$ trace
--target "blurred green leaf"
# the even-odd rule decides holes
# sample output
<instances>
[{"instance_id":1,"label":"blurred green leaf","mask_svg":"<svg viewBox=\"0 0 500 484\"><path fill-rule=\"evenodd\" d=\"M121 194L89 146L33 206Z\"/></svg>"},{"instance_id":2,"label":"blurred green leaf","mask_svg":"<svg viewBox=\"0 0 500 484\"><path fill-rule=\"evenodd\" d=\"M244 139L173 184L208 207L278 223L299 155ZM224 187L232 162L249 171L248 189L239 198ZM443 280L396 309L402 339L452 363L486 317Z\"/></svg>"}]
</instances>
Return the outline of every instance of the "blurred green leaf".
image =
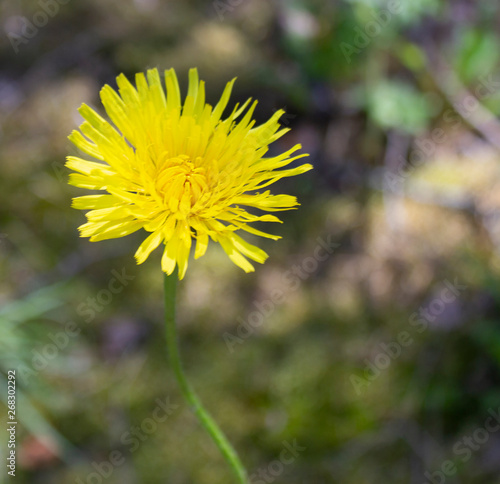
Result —
<instances>
[{"instance_id":1,"label":"blurred green leaf","mask_svg":"<svg viewBox=\"0 0 500 484\"><path fill-rule=\"evenodd\" d=\"M38 317L43 314L52 309L62 306L64 302L62 291L67 284L66 282L60 282L37 290L20 300L11 302L4 305L0 310L0 321L5 320L15 323L22 323L34 318Z\"/></svg>"},{"instance_id":2,"label":"blurred green leaf","mask_svg":"<svg viewBox=\"0 0 500 484\"><path fill-rule=\"evenodd\" d=\"M374 123L384 129L392 129L396 128L412 134L417 134L427 127L429 121L431 116L431 108L425 98L409 84L397 81L382 80L368 90L366 102L369 115Z\"/></svg>"},{"instance_id":3,"label":"blurred green leaf","mask_svg":"<svg viewBox=\"0 0 500 484\"><path fill-rule=\"evenodd\" d=\"M468 83L477 81L478 77L486 75L492 72L497 64L500 56L499 49L500 40L497 34L493 32L475 28L470 28L462 32L458 40L455 62L455 68L463 80Z\"/></svg>"}]
</instances>

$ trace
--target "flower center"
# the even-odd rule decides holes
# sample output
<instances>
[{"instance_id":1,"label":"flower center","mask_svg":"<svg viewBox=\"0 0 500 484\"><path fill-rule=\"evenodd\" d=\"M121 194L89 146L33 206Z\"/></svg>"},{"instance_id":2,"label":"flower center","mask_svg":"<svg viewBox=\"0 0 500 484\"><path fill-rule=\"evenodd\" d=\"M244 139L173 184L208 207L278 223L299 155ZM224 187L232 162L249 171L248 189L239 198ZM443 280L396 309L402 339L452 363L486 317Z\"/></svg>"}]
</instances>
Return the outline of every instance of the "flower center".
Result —
<instances>
[{"instance_id":1,"label":"flower center","mask_svg":"<svg viewBox=\"0 0 500 484\"><path fill-rule=\"evenodd\" d=\"M176 213L181 219L187 216L202 194L207 191L207 187L206 173L203 167L196 166L194 162L186 155L182 155L177 157L166 160L159 170L156 181L156 190L172 213Z\"/></svg>"}]
</instances>

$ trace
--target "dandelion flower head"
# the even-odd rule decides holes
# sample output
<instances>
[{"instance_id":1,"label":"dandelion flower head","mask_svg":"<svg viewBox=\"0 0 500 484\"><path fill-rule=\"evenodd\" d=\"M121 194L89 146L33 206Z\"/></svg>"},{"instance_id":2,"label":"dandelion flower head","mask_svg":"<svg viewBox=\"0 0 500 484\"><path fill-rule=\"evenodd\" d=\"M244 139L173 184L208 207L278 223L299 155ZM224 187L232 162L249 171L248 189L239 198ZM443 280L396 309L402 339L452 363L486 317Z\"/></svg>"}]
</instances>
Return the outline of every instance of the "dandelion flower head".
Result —
<instances>
[{"instance_id":1,"label":"dandelion flower head","mask_svg":"<svg viewBox=\"0 0 500 484\"><path fill-rule=\"evenodd\" d=\"M299 206L296 197L282 194L274 195L265 188L280 179L304 173L312 168L310 164L284 169L289 163L308 154L294 154L302 147L298 144L278 156L266 157L269 145L290 130L281 128L278 121L285 111L279 110L265 123L256 127L252 117L256 104L250 99L239 108L238 104L227 118L222 117L229 100L234 80L227 84L218 103L213 107L205 102L204 82L199 80L197 69L190 69L188 91L183 103L176 74L173 68L165 72L165 91L157 68L136 75L136 88L122 74L117 77L118 93L106 84L100 92L102 102L111 123L84 104L78 109L84 120L78 131L74 130L69 138L80 150L96 160L92 161L73 156L68 156L66 166L72 170L69 183L81 188L106 192L78 197L73 200L73 208L87 210L87 222L79 228L81 235L95 241L121 237L142 229L149 233L134 255L138 264L143 263L154 249L163 243L162 270L170 275L178 265L179 278L184 278L193 241L195 259L204 255L210 240L218 242L233 262L247 272L255 270L249 260L263 263L268 256L263 250L245 241L237 232L241 231L277 240L278 236L261 231L250 225L255 222L281 222L276 216L266 212L288 210ZM261 210L259 214L249 212L248 208Z\"/></svg>"}]
</instances>

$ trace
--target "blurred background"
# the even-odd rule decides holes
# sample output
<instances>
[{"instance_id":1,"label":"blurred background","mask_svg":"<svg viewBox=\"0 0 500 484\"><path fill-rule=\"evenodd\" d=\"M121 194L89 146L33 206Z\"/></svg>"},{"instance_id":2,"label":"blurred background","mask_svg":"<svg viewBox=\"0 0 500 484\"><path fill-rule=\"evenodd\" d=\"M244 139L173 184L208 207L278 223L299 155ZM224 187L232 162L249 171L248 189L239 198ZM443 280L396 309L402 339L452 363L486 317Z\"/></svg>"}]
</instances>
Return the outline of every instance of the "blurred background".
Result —
<instances>
[{"instance_id":1,"label":"blurred background","mask_svg":"<svg viewBox=\"0 0 500 484\"><path fill-rule=\"evenodd\" d=\"M215 244L190 268L180 287L179 329L186 370L199 394L240 453L254 483L274 482L294 484L435 483L491 484L499 482L500 422L500 283L500 121L499 6L494 2L419 0L215 0L108 0L2 0L0 47L0 316L1 416L6 426L6 372L17 370L17 483L232 484L232 474L183 401L166 360L163 322L162 279L157 252L138 268L132 257L144 233L94 244L77 236L85 215L70 208L71 198L85 193L68 185L64 156L77 153L66 136L82 122L76 110L83 101L101 111L99 89L123 71L131 80L136 72L175 67L185 94L188 68L196 66L206 83L208 101L215 104L226 82L238 76L231 103L251 97L259 100L255 118L261 122L283 107L282 124L293 129L271 148L275 154L301 142L315 170L272 186L273 192L298 195L300 210L282 213L283 224L269 230L284 237L278 241L258 240L271 257L247 276ZM7 453L7 431L0 430L3 463ZM7 468L0 471L0 482L7 482Z\"/></svg>"}]
</instances>

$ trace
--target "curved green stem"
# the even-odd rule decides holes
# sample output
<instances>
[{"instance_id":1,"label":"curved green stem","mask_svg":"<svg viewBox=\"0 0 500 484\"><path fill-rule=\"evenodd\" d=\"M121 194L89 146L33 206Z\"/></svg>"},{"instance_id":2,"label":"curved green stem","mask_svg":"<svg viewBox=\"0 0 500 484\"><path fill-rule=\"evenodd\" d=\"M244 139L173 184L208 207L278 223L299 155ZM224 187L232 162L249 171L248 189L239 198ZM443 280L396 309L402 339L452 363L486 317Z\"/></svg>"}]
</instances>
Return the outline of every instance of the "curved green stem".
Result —
<instances>
[{"instance_id":1,"label":"curved green stem","mask_svg":"<svg viewBox=\"0 0 500 484\"><path fill-rule=\"evenodd\" d=\"M247 474L236 452L216 423L203 406L200 400L187 380L182 367L178 345L177 331L175 319L176 296L177 280L177 269L171 276L164 276L165 319L167 346L170 362L183 395L189 404L202 425L212 438L221 452L236 474L240 484L248 484Z\"/></svg>"}]
</instances>

